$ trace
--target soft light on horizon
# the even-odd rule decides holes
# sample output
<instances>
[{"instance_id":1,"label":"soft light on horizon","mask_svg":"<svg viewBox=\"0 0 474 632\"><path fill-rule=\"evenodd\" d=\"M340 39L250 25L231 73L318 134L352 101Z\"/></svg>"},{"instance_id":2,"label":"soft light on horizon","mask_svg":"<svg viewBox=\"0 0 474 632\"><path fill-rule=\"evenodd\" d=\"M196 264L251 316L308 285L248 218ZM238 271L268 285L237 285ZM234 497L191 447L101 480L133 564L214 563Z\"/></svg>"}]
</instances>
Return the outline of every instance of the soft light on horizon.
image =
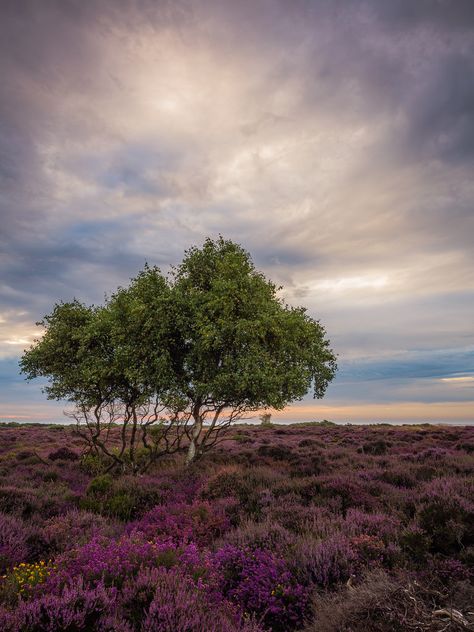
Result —
<instances>
[{"instance_id":1,"label":"soft light on horizon","mask_svg":"<svg viewBox=\"0 0 474 632\"><path fill-rule=\"evenodd\" d=\"M357 276L353 277L347 277L332 279L324 279L314 284L313 288L316 290L327 290L337 292L365 289L373 289L375 290L383 288L389 284L389 280L387 276Z\"/></svg>"}]
</instances>

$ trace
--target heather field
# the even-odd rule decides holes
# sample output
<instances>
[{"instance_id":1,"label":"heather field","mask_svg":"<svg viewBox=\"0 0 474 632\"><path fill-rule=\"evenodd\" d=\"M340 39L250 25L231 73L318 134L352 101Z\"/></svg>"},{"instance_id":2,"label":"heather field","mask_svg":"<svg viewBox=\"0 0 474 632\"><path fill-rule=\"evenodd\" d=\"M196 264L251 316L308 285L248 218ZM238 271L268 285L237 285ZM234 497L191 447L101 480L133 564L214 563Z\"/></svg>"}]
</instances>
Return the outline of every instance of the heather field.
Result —
<instances>
[{"instance_id":1,"label":"heather field","mask_svg":"<svg viewBox=\"0 0 474 632\"><path fill-rule=\"evenodd\" d=\"M192 467L184 468L184 454L164 458L143 476L104 474L97 458L82 457L82 441L71 426L0 426L0 631L219 632L244 631L369 632L474 630L474 428L430 426L340 426L324 423L287 426L233 426L226 440Z\"/></svg>"}]
</instances>

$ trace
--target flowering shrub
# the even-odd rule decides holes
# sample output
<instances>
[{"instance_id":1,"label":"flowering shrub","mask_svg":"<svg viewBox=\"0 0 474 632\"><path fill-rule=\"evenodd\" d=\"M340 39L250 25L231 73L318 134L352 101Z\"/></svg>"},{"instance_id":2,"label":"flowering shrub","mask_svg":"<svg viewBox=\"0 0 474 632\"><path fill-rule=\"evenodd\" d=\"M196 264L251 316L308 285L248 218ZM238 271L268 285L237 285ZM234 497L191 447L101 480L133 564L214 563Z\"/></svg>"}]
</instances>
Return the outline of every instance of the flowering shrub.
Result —
<instances>
[{"instance_id":1,"label":"flowering shrub","mask_svg":"<svg viewBox=\"0 0 474 632\"><path fill-rule=\"evenodd\" d=\"M105 632L130 632L130 628L107 626L107 618L112 619L116 598L115 592L108 590L101 584L92 589L85 587L80 577L76 582L69 584L59 595L51 594L43 595L34 600L26 601L21 601L16 611L12 612L0 610L0 629L4 632L17 632L21 630L31 630L37 632L52 632L63 631L86 632L93 630L101 630Z\"/></svg>"},{"instance_id":2,"label":"flowering shrub","mask_svg":"<svg viewBox=\"0 0 474 632\"><path fill-rule=\"evenodd\" d=\"M29 592L29 590L42 583L45 582L55 568L51 560L47 561L42 560L34 563L21 563L13 568L10 576L5 578L10 580L15 586L19 594L23 594Z\"/></svg>"},{"instance_id":3,"label":"flowering shrub","mask_svg":"<svg viewBox=\"0 0 474 632\"><path fill-rule=\"evenodd\" d=\"M307 583L314 583L321 587L326 588L340 582L347 581L356 570L359 560L357 552L347 537L342 534L338 534L319 542L307 536L300 539L296 544L293 553L293 564L298 570L299 576Z\"/></svg>"},{"instance_id":4,"label":"flowering shrub","mask_svg":"<svg viewBox=\"0 0 474 632\"><path fill-rule=\"evenodd\" d=\"M27 539L29 535L29 531L20 519L0 513L0 572L3 572L10 567L20 562L27 557L28 551Z\"/></svg>"},{"instance_id":5,"label":"flowering shrub","mask_svg":"<svg viewBox=\"0 0 474 632\"><path fill-rule=\"evenodd\" d=\"M266 625L270 626L273 631L291 629L301 623L306 611L308 603L308 592L303 585L299 584L290 571L286 562L269 551L248 548L243 549L230 545L226 545L215 554L215 561L218 571L222 576L221 588L224 594L245 610L261 616Z\"/></svg>"},{"instance_id":6,"label":"flowering shrub","mask_svg":"<svg viewBox=\"0 0 474 632\"><path fill-rule=\"evenodd\" d=\"M336 475L319 477L320 492L323 498L334 498L339 501L341 512L345 515L349 508L363 508L367 510L372 510L375 505L375 500L362 483L354 478L354 476Z\"/></svg>"},{"instance_id":7,"label":"flowering shrub","mask_svg":"<svg viewBox=\"0 0 474 632\"><path fill-rule=\"evenodd\" d=\"M141 629L144 632L167 632L172 630L176 632L229 632L240 630L247 632L257 632L262 629L254 623L246 623L242 621L239 612L233 608L231 604L223 600L217 601L209 596L205 585L198 583L174 570L168 571L155 569L143 573L138 579L136 583L124 597L124 607L129 609L127 618L130 617L130 608L137 609L136 587L139 587L140 606L145 606L145 615ZM140 621L140 614L136 611L136 615Z\"/></svg>"},{"instance_id":8,"label":"flowering shrub","mask_svg":"<svg viewBox=\"0 0 474 632\"><path fill-rule=\"evenodd\" d=\"M138 521L130 523L128 527L128 532L136 531L142 533L148 538L169 538L177 544L194 541L202 545L207 544L230 529L231 524L229 515L235 508L236 504L234 499L222 499L213 503L206 501L195 501L191 504L180 502L156 507L146 514Z\"/></svg>"},{"instance_id":9,"label":"flowering shrub","mask_svg":"<svg viewBox=\"0 0 474 632\"><path fill-rule=\"evenodd\" d=\"M262 522L258 523L248 520L239 525L239 527L228 533L225 539L227 543L233 544L239 548L260 549L270 550L282 554L292 546L293 541L293 537L291 533L277 522L267 519Z\"/></svg>"},{"instance_id":10,"label":"flowering shrub","mask_svg":"<svg viewBox=\"0 0 474 632\"><path fill-rule=\"evenodd\" d=\"M56 558L57 569L50 577L45 587L48 592L59 593L63 586L67 585L71 579L82 578L86 584L94 586L101 582L106 586L120 586L127 577L135 575L142 566L156 560L160 551L152 543L143 540L126 537L116 540L98 537L82 546L66 552Z\"/></svg>"},{"instance_id":11,"label":"flowering shrub","mask_svg":"<svg viewBox=\"0 0 474 632\"><path fill-rule=\"evenodd\" d=\"M47 457L67 447L80 454L79 438L66 428L0 427L0 631L5 632L141 632L155 630L165 632L270 632L368 630L371 626L381 632L406 629L406 622L440 632L448 621L432 617L433 610L457 609L472 628L474 545L474 453L461 447L472 444L472 428L334 426L328 424L302 425L279 428L245 427L237 432L250 441L228 440L191 470L170 463L139 477L88 474L81 461L59 457L53 465ZM34 445L36 454L17 459ZM292 458L282 458L285 449Z\"/></svg>"},{"instance_id":12,"label":"flowering shrub","mask_svg":"<svg viewBox=\"0 0 474 632\"><path fill-rule=\"evenodd\" d=\"M66 446L61 447L49 453L48 458L53 461L59 460L68 461L76 461L80 458L77 453Z\"/></svg>"},{"instance_id":13,"label":"flowering shrub","mask_svg":"<svg viewBox=\"0 0 474 632\"><path fill-rule=\"evenodd\" d=\"M361 535L365 534L379 538L388 544L396 541L400 528L400 520L384 513L367 513L354 508L348 510L343 527L344 532L350 535Z\"/></svg>"},{"instance_id":14,"label":"flowering shrub","mask_svg":"<svg viewBox=\"0 0 474 632\"><path fill-rule=\"evenodd\" d=\"M457 480L445 478L440 478L425 485L421 491L416 513L417 524L427 535L430 541L429 550L433 553L439 553L447 555L457 553L465 547L474 544L474 504L471 500L474 496L474 486L468 483L462 484Z\"/></svg>"},{"instance_id":15,"label":"flowering shrub","mask_svg":"<svg viewBox=\"0 0 474 632\"><path fill-rule=\"evenodd\" d=\"M114 528L105 518L99 515L84 511L72 510L62 515L51 518L46 521L43 530L43 536L46 542L52 551L57 552L64 551L68 549L76 547L87 542L95 537L114 534Z\"/></svg>"}]
</instances>

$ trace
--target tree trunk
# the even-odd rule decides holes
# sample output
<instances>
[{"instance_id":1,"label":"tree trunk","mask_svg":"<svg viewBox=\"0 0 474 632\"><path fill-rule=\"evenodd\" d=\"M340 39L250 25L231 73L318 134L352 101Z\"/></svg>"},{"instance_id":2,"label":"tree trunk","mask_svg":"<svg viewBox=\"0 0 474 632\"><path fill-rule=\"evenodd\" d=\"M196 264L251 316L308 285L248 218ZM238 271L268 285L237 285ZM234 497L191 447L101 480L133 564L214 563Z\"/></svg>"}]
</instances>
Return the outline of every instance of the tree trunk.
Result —
<instances>
[{"instance_id":1,"label":"tree trunk","mask_svg":"<svg viewBox=\"0 0 474 632\"><path fill-rule=\"evenodd\" d=\"M129 451L131 468L134 475L137 473L138 468L138 464L136 463L135 452L135 443L137 428L137 416L135 406L132 409L132 426L130 440L130 447Z\"/></svg>"},{"instance_id":2,"label":"tree trunk","mask_svg":"<svg viewBox=\"0 0 474 632\"><path fill-rule=\"evenodd\" d=\"M198 413L194 415L194 424L192 429L191 438L186 459L186 465L190 465L196 458L198 451L198 443L202 430L203 422L201 417Z\"/></svg>"}]
</instances>

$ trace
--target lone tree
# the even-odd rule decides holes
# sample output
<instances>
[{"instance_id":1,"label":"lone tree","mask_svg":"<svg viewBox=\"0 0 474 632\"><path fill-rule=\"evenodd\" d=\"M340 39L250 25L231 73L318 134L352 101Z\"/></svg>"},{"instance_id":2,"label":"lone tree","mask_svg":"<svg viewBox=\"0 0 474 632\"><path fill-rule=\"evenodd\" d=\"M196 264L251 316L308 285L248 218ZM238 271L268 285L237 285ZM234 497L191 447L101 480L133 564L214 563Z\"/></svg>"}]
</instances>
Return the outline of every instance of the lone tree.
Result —
<instances>
[{"instance_id":1,"label":"lone tree","mask_svg":"<svg viewBox=\"0 0 474 632\"><path fill-rule=\"evenodd\" d=\"M314 398L322 397L336 370L336 360L322 325L307 314L305 308L288 306L277 294L278 288L255 269L249 254L237 244L220 237L216 240L207 239L201 248L193 247L187 251L181 264L165 278L157 268L145 267L127 288L121 288L100 307L87 307L77 301L58 304L40 324L47 330L22 357L21 366L28 379L44 375L50 381L44 390L49 398L69 400L76 405L75 416L91 449L109 458L110 466L130 467L134 472L145 469L159 456L182 448L187 443L187 463L193 462L218 442L229 425L254 411L268 408L281 409L291 402L300 399L312 388ZM110 447L110 426L117 421L121 428L120 446Z\"/></svg>"}]
</instances>

